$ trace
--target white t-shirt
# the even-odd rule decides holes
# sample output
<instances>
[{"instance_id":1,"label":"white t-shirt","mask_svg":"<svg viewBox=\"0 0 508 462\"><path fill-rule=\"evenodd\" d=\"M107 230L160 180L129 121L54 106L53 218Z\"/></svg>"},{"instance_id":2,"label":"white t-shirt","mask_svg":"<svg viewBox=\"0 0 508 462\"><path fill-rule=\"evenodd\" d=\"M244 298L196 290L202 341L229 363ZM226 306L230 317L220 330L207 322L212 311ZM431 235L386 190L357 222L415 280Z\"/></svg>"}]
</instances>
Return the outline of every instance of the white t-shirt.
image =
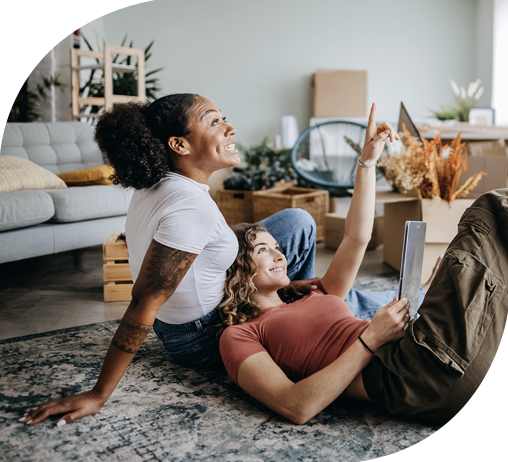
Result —
<instances>
[{"instance_id":1,"label":"white t-shirt","mask_svg":"<svg viewBox=\"0 0 508 462\"><path fill-rule=\"evenodd\" d=\"M157 318L169 324L180 324L199 319L214 309L222 299L227 268L233 263L238 251L237 239L209 194L209 186L175 173L169 173L166 177L149 189L134 192L127 215L126 232L130 266L134 282L138 275L147 250L152 240L169 247L198 255L174 293L158 312Z\"/></svg>"}]
</instances>

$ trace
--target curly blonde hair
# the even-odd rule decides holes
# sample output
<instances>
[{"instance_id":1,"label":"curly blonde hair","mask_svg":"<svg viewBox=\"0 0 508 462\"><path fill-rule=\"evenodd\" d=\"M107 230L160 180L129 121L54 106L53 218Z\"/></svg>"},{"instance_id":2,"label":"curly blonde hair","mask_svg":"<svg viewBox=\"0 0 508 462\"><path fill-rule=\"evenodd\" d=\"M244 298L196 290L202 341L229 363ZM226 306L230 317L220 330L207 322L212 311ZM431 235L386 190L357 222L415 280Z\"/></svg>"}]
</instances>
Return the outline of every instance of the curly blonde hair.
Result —
<instances>
[{"instance_id":1,"label":"curly blonde hair","mask_svg":"<svg viewBox=\"0 0 508 462\"><path fill-rule=\"evenodd\" d=\"M262 308L252 299L257 290L252 280L257 273L257 264L253 258L254 242L259 232L268 232L265 226L259 223L253 224L243 223L231 227L237 238L239 247L237 257L226 273L224 296L218 308L221 319L221 328L223 329L231 325L247 323L260 315ZM309 291L297 289L290 285L278 291L279 295L284 302L291 303L303 297Z\"/></svg>"}]
</instances>

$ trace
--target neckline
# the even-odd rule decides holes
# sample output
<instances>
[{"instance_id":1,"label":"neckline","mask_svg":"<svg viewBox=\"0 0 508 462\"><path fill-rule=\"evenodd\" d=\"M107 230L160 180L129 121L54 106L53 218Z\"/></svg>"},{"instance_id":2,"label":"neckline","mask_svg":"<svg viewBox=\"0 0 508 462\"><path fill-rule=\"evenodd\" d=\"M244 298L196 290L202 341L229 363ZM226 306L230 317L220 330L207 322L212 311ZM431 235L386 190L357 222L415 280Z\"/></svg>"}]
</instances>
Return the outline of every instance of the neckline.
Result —
<instances>
[{"instance_id":1,"label":"neckline","mask_svg":"<svg viewBox=\"0 0 508 462\"><path fill-rule=\"evenodd\" d=\"M175 172L169 172L166 174L166 178L169 178L174 177L189 181L189 182L203 190L204 192L209 193L210 187L210 186L206 184L200 183L190 178Z\"/></svg>"}]
</instances>

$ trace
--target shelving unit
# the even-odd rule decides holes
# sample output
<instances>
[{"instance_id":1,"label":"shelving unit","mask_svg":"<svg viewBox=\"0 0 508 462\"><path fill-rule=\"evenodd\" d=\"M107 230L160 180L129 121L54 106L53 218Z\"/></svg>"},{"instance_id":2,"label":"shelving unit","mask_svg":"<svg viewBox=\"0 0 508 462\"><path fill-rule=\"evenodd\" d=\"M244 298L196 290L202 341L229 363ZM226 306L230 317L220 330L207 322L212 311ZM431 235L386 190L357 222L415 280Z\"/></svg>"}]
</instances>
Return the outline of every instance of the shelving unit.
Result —
<instances>
[{"instance_id":1,"label":"shelving unit","mask_svg":"<svg viewBox=\"0 0 508 462\"><path fill-rule=\"evenodd\" d=\"M132 100L139 100L143 101L145 98L145 69L144 50L110 45L105 45L103 52L78 49L71 49L71 83L72 105L72 114L73 120L78 120L83 117L96 117L96 114L85 114L81 113L81 106L86 105L103 106L107 111L115 102L122 102ZM95 70L103 70L104 76L104 97L83 97L79 95L80 83L80 72L83 70ZM137 72L138 76L138 96L118 95L113 94L113 73L119 73L121 72ZM137 64L133 65L117 64L112 62L112 54L119 54L133 56L137 57ZM92 58L102 60L102 64L98 63L81 65L81 57Z\"/></svg>"}]
</instances>

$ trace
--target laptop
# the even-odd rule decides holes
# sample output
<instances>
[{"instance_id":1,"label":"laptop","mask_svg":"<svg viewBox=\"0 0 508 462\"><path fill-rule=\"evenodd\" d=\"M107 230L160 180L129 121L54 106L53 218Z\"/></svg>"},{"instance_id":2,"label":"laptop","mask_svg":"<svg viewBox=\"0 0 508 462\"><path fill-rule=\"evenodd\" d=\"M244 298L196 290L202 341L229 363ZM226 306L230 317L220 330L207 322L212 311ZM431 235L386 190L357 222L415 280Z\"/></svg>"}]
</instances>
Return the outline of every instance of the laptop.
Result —
<instances>
[{"instance_id":1,"label":"laptop","mask_svg":"<svg viewBox=\"0 0 508 462\"><path fill-rule=\"evenodd\" d=\"M415 125L409 115L403 103L401 102L397 132L399 133L402 132L402 124L404 123L407 129L412 136L422 142L422 139Z\"/></svg>"},{"instance_id":2,"label":"laptop","mask_svg":"<svg viewBox=\"0 0 508 462\"><path fill-rule=\"evenodd\" d=\"M399 299L403 297L408 298L410 305L409 320L415 319L417 314L421 283L426 230L426 222L418 221L406 221L405 227L401 266L399 282L399 290L398 295Z\"/></svg>"}]
</instances>

